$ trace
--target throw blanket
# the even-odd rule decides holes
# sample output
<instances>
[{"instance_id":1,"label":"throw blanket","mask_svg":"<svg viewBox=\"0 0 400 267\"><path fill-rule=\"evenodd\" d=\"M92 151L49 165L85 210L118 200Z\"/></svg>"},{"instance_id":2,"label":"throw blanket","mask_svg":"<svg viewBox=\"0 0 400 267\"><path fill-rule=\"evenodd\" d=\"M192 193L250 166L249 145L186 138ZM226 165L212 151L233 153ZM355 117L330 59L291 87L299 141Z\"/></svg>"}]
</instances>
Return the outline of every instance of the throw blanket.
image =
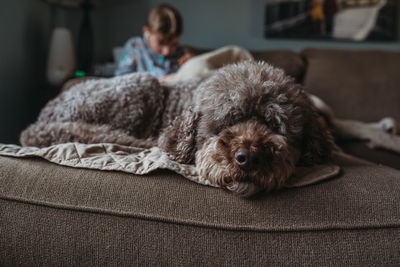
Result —
<instances>
[{"instance_id":1,"label":"throw blanket","mask_svg":"<svg viewBox=\"0 0 400 267\"><path fill-rule=\"evenodd\" d=\"M201 184L216 187L220 187L202 178L198 173L194 165L181 164L170 159L167 154L163 152L157 147L146 149L104 143L100 144L65 143L43 148L31 147L22 147L15 145L0 145L0 155L23 158L38 157L57 164L71 167L123 172L142 175L147 174L157 169L167 169L173 171L194 182ZM285 185L286 188L300 187L326 180L339 174L340 170L339 166L332 164L324 164L307 168L303 167L296 169L296 173L292 177Z\"/></svg>"},{"instance_id":2,"label":"throw blanket","mask_svg":"<svg viewBox=\"0 0 400 267\"><path fill-rule=\"evenodd\" d=\"M366 141L369 147L377 149L379 148L389 150L400 154L400 125L397 121L390 117L384 118L377 122L371 123L366 123L354 120L343 120L336 117L330 107L318 97L311 95L310 98L319 111L324 114L335 133L336 138L347 140L361 140Z\"/></svg>"},{"instance_id":3,"label":"throw blanket","mask_svg":"<svg viewBox=\"0 0 400 267\"><path fill-rule=\"evenodd\" d=\"M203 78L207 77L211 75L218 69L224 66L224 65L236 63L240 61L247 60L252 60L253 58L249 51L237 46L226 46L219 49L206 53L199 55L188 60L178 71L175 76L173 80L176 81L184 81L199 77Z\"/></svg>"}]
</instances>

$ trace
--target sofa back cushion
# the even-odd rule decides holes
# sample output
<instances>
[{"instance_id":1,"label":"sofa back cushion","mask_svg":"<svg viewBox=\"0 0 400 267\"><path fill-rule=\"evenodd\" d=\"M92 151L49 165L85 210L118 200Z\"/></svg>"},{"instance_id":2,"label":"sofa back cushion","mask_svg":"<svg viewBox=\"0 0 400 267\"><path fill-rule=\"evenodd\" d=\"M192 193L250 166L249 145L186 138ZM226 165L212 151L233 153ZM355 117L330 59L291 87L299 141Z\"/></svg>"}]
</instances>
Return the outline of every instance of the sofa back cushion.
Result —
<instances>
[{"instance_id":1,"label":"sofa back cushion","mask_svg":"<svg viewBox=\"0 0 400 267\"><path fill-rule=\"evenodd\" d=\"M309 92L322 98L327 104L331 106L338 117L344 119L354 119L366 121L375 121L387 116L400 120L400 52L371 50L358 51L352 50L312 49L305 49L302 54L307 64L307 69L304 80L304 84Z\"/></svg>"},{"instance_id":2,"label":"sofa back cushion","mask_svg":"<svg viewBox=\"0 0 400 267\"><path fill-rule=\"evenodd\" d=\"M250 51L253 56L255 60L265 61L274 66L283 69L285 73L295 78L297 82L301 82L305 71L305 64L300 54L296 52L288 50L268 50L264 51Z\"/></svg>"}]
</instances>

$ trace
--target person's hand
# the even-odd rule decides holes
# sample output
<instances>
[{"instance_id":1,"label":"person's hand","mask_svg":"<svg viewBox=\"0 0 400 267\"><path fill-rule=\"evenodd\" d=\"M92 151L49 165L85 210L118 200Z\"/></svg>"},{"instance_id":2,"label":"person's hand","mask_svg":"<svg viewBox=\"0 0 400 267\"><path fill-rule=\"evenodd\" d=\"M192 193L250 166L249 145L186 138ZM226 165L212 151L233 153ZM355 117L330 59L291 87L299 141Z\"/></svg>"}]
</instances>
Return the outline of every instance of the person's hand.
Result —
<instances>
[{"instance_id":1,"label":"person's hand","mask_svg":"<svg viewBox=\"0 0 400 267\"><path fill-rule=\"evenodd\" d=\"M194 55L190 53L188 53L184 54L182 57L181 56L178 60L179 65L181 66L188 60L194 56Z\"/></svg>"},{"instance_id":2,"label":"person's hand","mask_svg":"<svg viewBox=\"0 0 400 267\"><path fill-rule=\"evenodd\" d=\"M158 78L160 80L158 81L171 82L173 80L176 74L177 73L170 73L172 74L168 74L162 77Z\"/></svg>"}]
</instances>

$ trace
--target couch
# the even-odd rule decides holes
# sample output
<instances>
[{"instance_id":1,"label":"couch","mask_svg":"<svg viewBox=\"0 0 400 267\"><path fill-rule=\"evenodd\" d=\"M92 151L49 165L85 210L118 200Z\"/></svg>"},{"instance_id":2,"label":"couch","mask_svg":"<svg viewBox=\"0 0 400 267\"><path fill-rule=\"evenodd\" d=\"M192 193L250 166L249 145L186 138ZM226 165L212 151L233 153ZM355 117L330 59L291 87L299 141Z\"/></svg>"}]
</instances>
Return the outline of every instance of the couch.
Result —
<instances>
[{"instance_id":1,"label":"couch","mask_svg":"<svg viewBox=\"0 0 400 267\"><path fill-rule=\"evenodd\" d=\"M361 141L348 140L338 143L346 153L337 154L333 161L341 167L341 174L333 179L309 186L259 194L249 199L241 198L223 190L193 183L170 171L161 170L142 176L118 172L81 169L61 166L36 158L17 158L0 156L0 266L146 266L150 265L171 266L220 266L285 266L302 265L325 266L399 266L400 260L400 156L391 152L371 149ZM307 90L325 100L340 118L373 121L389 115L400 121L399 52L306 49L299 53L288 51L251 51L256 59L265 60L281 68L306 86Z\"/></svg>"}]
</instances>

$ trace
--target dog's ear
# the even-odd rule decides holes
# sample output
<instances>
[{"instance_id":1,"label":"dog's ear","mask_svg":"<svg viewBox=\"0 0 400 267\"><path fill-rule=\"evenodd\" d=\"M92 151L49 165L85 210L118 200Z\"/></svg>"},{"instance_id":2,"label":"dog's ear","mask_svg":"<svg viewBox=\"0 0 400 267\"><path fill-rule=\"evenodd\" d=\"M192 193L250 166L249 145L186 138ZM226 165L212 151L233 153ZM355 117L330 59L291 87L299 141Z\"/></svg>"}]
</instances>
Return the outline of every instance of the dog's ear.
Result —
<instances>
[{"instance_id":1,"label":"dog's ear","mask_svg":"<svg viewBox=\"0 0 400 267\"><path fill-rule=\"evenodd\" d=\"M170 126L166 127L161 134L158 140L158 146L164 151L174 160L181 163L189 164L194 162L194 158L196 151L196 143L197 127L200 116L200 112L194 112L190 109L174 119Z\"/></svg>"},{"instance_id":2,"label":"dog's ear","mask_svg":"<svg viewBox=\"0 0 400 267\"><path fill-rule=\"evenodd\" d=\"M335 147L334 139L330 130L325 121L323 117L319 116L314 109L311 115L311 119L306 121L304 128L302 144L302 150L301 155L299 161L299 165L309 165L318 164L326 161L330 159L333 151Z\"/></svg>"}]
</instances>

